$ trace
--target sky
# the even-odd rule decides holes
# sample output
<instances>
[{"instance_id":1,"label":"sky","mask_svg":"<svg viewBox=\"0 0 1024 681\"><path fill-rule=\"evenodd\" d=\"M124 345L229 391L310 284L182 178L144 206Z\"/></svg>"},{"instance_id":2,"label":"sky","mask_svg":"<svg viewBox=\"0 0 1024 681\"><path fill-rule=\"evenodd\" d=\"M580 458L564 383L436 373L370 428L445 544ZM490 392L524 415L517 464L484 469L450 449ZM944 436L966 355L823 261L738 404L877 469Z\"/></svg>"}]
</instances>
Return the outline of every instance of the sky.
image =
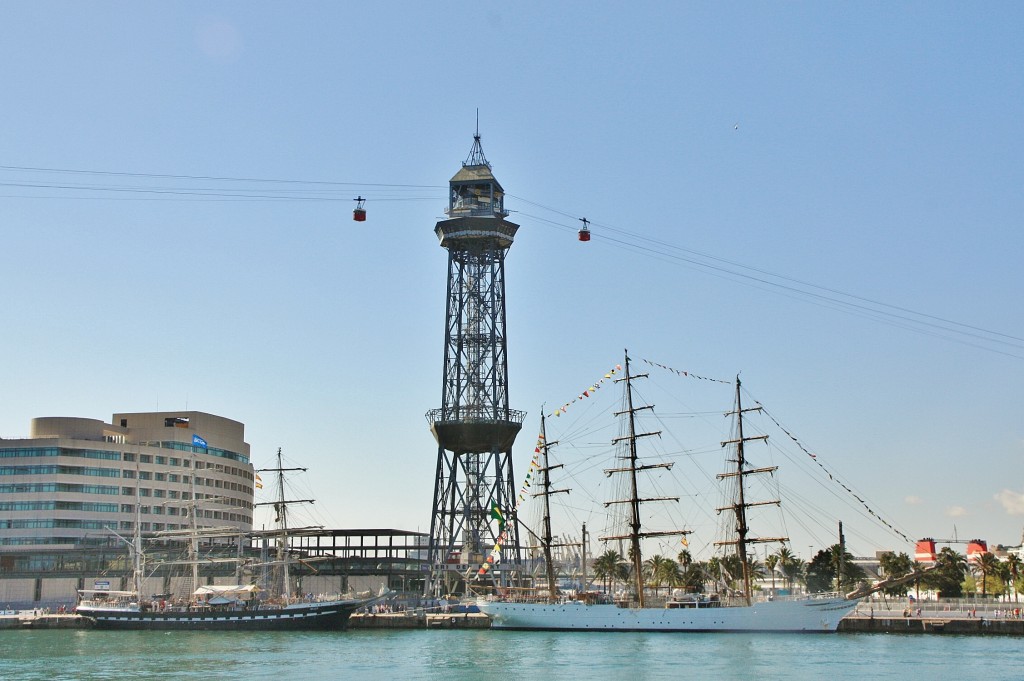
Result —
<instances>
[{"instance_id":1,"label":"sky","mask_svg":"<svg viewBox=\"0 0 1024 681\"><path fill-rule=\"evenodd\" d=\"M0 127L0 225L4 320L0 343L0 437L25 437L35 416L75 416L108 420L114 412L191 409L242 421L256 467L271 467L279 446L289 462L308 467L313 520L329 526L429 530L437 449L423 414L441 404L446 256L432 230L446 207L447 183L468 156L476 128L519 230L506 262L510 399L529 415L513 452L517 479L527 472L541 413L570 402L629 354L656 386L689 404L671 413L720 413L732 408L732 387L673 373L642 360L724 381L741 374L744 387L801 445L782 435L801 474L826 471L833 480L784 482L823 517L842 519L852 553L914 549L906 540L927 536L1019 545L1024 527L1024 428L1020 408L1024 339L1021 219L1024 214L1024 57L1018 36L1024 13L1019 3L761 3L568 3L272 2L79 3L0 3L3 121ZM582 519L598 527L602 504L582 493L593 450L610 442L589 418L618 407L610 384L548 424L550 438L584 438L556 453L574 482L564 533ZM666 453L717 471L718 443L664 440ZM832 541L827 531L793 523L788 528L798 554ZM682 513L694 523L693 547L710 541L696 515ZM350 219L357 196L367 198L367 222ZM591 221L592 241L576 240L581 216ZM839 502L847 488L863 501Z\"/></svg>"}]
</instances>

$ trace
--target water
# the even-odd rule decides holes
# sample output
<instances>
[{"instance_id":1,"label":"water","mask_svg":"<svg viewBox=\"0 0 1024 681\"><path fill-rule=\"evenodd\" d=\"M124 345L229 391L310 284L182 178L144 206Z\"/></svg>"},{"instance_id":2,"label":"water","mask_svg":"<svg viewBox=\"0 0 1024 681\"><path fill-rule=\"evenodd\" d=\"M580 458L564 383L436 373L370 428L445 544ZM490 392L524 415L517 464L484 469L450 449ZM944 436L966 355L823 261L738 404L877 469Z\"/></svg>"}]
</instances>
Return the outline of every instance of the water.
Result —
<instances>
[{"instance_id":1,"label":"water","mask_svg":"<svg viewBox=\"0 0 1024 681\"><path fill-rule=\"evenodd\" d=\"M507 632L459 630L354 631L331 633L197 633L0 630L0 678L4 681L159 679L164 680L277 680L327 681L331 679L473 680L622 679L745 679L799 681L806 679L926 679L930 680L986 678L1021 679L1021 641L1017 638L882 634L782 635Z\"/></svg>"}]
</instances>

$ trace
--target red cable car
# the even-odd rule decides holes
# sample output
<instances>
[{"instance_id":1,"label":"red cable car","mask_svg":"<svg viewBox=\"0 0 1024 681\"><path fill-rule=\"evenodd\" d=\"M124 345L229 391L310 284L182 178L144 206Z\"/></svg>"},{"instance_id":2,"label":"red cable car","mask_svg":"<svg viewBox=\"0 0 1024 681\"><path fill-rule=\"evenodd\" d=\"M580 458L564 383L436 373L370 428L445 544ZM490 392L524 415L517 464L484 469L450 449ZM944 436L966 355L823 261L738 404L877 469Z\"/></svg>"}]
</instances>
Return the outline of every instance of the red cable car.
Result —
<instances>
[{"instance_id":1,"label":"red cable car","mask_svg":"<svg viewBox=\"0 0 1024 681\"><path fill-rule=\"evenodd\" d=\"M578 240L582 242L586 242L590 241L591 237L589 226L589 221L585 218L578 219L583 223L583 227L579 230L578 235Z\"/></svg>"},{"instance_id":2,"label":"red cable car","mask_svg":"<svg viewBox=\"0 0 1024 681\"><path fill-rule=\"evenodd\" d=\"M357 203L356 207L353 212L353 221L362 222L366 220L366 211L364 207L365 201L360 195L358 198L354 199Z\"/></svg>"}]
</instances>

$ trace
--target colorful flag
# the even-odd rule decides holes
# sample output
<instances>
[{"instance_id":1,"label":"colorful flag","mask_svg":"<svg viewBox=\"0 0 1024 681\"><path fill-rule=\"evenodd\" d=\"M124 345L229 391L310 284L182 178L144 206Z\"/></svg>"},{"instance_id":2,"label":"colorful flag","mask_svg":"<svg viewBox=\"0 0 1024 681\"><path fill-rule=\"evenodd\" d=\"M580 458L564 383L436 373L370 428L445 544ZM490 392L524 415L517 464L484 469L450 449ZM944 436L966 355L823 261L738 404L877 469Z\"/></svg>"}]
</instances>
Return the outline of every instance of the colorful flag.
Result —
<instances>
[{"instance_id":1,"label":"colorful flag","mask_svg":"<svg viewBox=\"0 0 1024 681\"><path fill-rule=\"evenodd\" d=\"M503 515L501 511L496 502L492 502L491 517L499 522L499 532L503 532L505 525L505 520Z\"/></svg>"},{"instance_id":2,"label":"colorful flag","mask_svg":"<svg viewBox=\"0 0 1024 681\"><path fill-rule=\"evenodd\" d=\"M193 447L194 446L200 447L206 450L208 447L207 442L203 438L196 434L194 434L192 440Z\"/></svg>"},{"instance_id":3,"label":"colorful flag","mask_svg":"<svg viewBox=\"0 0 1024 681\"><path fill-rule=\"evenodd\" d=\"M255 488L258 489L262 489L263 485L262 484L262 480L258 473L256 474L255 475Z\"/></svg>"}]
</instances>

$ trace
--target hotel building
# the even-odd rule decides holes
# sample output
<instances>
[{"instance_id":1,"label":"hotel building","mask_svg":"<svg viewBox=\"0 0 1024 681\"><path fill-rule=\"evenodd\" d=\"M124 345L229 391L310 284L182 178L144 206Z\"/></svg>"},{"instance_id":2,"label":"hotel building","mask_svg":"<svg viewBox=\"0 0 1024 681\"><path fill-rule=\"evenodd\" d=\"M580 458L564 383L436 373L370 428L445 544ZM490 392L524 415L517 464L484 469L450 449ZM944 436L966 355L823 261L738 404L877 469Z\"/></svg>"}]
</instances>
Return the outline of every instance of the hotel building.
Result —
<instances>
[{"instance_id":1,"label":"hotel building","mask_svg":"<svg viewBox=\"0 0 1024 681\"><path fill-rule=\"evenodd\" d=\"M88 418L45 417L33 419L28 439L0 439L0 570L52 570L61 560L63 551L117 545L116 533L129 537L138 521L142 534L189 528L188 514L194 507L198 527L232 527L244 532L252 529L255 476L242 423L201 411L114 414L110 423Z\"/></svg>"},{"instance_id":2,"label":"hotel building","mask_svg":"<svg viewBox=\"0 0 1024 681\"><path fill-rule=\"evenodd\" d=\"M131 540L137 522L146 542L147 569L146 594L165 593L187 596L196 587L176 560L182 557L185 533L173 531L190 529L189 511L195 509L197 527L215 527L220 538L227 527L246 534L253 531L254 488L258 485L242 423L200 411L113 414L110 423L88 418L35 418L28 439L0 439L0 609L73 606L77 589L98 588L126 589L132 568L126 540ZM293 550L317 559L316 568L297 563L292 571L303 591L331 593L379 588L382 582L403 593L422 594L426 534L392 529L325 530L300 532L288 541ZM238 584L235 561L211 562L201 565L201 584ZM209 538L199 548L205 558L237 557L238 547ZM251 536L243 546L247 559L266 563L267 537ZM265 575L258 571L246 575L244 579L263 579Z\"/></svg>"}]
</instances>

